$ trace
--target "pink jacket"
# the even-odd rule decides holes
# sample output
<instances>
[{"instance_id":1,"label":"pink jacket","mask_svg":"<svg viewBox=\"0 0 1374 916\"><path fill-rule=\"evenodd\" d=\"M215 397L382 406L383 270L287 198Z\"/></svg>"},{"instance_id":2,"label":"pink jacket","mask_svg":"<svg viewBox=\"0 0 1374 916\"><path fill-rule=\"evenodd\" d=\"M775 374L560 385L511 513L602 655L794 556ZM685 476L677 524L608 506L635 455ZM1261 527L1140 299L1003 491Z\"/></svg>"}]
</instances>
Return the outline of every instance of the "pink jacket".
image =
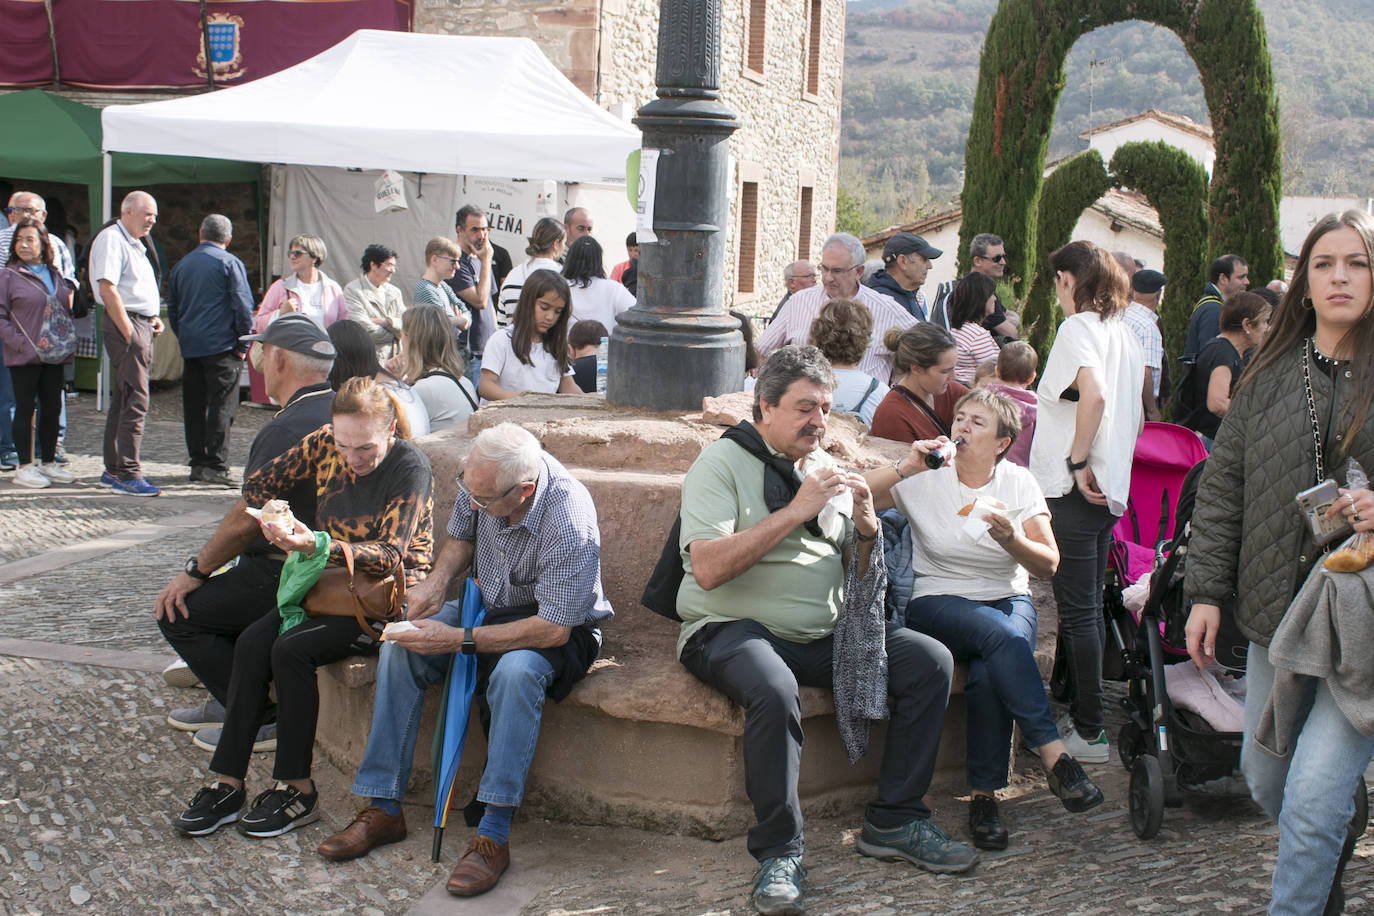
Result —
<instances>
[{"instance_id":1,"label":"pink jacket","mask_svg":"<svg viewBox=\"0 0 1374 916\"><path fill-rule=\"evenodd\" d=\"M285 301L288 290L295 290L300 283L298 277L293 273L276 280L269 288L254 317L253 324L253 333L259 333L272 321L276 318L281 306ZM319 272L323 286L322 297L325 327L337 321L347 317L347 309L341 286L322 271Z\"/></svg>"},{"instance_id":2,"label":"pink jacket","mask_svg":"<svg viewBox=\"0 0 1374 916\"><path fill-rule=\"evenodd\" d=\"M1035 392L994 382L986 386L1014 401L1020 406L1022 428L1015 441L1004 458L1023 467L1027 467L1030 449L1035 427L1037 411L1037 397Z\"/></svg>"}]
</instances>

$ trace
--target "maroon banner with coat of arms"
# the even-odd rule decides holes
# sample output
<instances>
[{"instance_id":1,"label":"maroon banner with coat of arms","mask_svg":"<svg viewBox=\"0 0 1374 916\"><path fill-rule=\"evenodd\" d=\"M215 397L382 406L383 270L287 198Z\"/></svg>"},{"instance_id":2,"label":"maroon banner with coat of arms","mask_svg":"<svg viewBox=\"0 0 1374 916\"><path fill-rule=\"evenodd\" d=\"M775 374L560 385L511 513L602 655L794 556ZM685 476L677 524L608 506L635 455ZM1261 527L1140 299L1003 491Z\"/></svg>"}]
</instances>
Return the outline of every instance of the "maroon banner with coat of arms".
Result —
<instances>
[{"instance_id":1,"label":"maroon banner with coat of arms","mask_svg":"<svg viewBox=\"0 0 1374 916\"><path fill-rule=\"evenodd\" d=\"M51 0L51 21L43 0L0 0L0 87L50 86L59 78L63 85L100 89L181 88L236 85L290 67L338 43L358 29L411 30L411 0L205 0ZM207 39L212 76L207 74L206 47ZM54 74L54 47L58 72Z\"/></svg>"}]
</instances>

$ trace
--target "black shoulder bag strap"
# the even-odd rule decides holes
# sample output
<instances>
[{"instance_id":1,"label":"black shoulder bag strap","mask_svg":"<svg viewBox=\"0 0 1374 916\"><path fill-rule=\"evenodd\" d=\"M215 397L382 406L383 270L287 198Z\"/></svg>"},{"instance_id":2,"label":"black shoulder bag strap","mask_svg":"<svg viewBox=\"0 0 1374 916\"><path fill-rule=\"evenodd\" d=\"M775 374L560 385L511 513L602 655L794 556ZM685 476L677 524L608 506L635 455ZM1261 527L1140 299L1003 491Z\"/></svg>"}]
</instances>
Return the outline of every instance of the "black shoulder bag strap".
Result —
<instances>
[{"instance_id":1,"label":"black shoulder bag strap","mask_svg":"<svg viewBox=\"0 0 1374 916\"><path fill-rule=\"evenodd\" d=\"M680 512L669 531L661 552L641 597L641 603L648 609L671 620L681 621L677 608L677 596L685 571L680 549L681 516ZM735 442L765 464L764 478L765 502L771 513L789 503L801 485L794 468L788 460L773 455L752 425L745 421L727 430L721 437ZM817 519L813 518L804 523L807 530L815 536L822 537Z\"/></svg>"},{"instance_id":2,"label":"black shoulder bag strap","mask_svg":"<svg viewBox=\"0 0 1374 916\"><path fill-rule=\"evenodd\" d=\"M478 409L479 405L462 385L460 380L446 370L440 369L433 369L421 376L421 379L437 376L447 378L453 381L465 398L469 403L474 411Z\"/></svg>"},{"instance_id":3,"label":"black shoulder bag strap","mask_svg":"<svg viewBox=\"0 0 1374 916\"><path fill-rule=\"evenodd\" d=\"M894 389L910 403L917 408L936 425L941 434L950 437L951 429L924 400L914 395L903 386L899 384Z\"/></svg>"},{"instance_id":4,"label":"black shoulder bag strap","mask_svg":"<svg viewBox=\"0 0 1374 916\"><path fill-rule=\"evenodd\" d=\"M859 414L869 398L873 394L876 389L879 381L875 378L871 380L870 385L861 400L849 411L855 414Z\"/></svg>"}]
</instances>

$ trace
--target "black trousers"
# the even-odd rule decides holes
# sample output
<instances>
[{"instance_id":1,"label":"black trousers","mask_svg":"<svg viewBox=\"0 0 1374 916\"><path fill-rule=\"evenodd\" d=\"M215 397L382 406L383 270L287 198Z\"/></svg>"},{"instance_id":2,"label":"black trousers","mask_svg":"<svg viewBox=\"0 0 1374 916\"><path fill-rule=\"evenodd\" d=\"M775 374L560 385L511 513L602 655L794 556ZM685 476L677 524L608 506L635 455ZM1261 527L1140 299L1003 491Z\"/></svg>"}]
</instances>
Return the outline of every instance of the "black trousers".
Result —
<instances>
[{"instance_id":1,"label":"black trousers","mask_svg":"<svg viewBox=\"0 0 1374 916\"><path fill-rule=\"evenodd\" d=\"M758 859L803 853L802 816L797 788L803 739L798 686L832 687L832 637L800 644L778 638L759 622L743 620L703 626L683 647L681 662L697 678L723 692L746 710L743 742L746 788L758 821L748 832L748 850ZM893 701L878 782L878 798L869 804L865 817L875 826L888 829L931 815L923 800L933 775L953 670L952 653L935 638L888 623L889 692Z\"/></svg>"},{"instance_id":2,"label":"black trousers","mask_svg":"<svg viewBox=\"0 0 1374 916\"><path fill-rule=\"evenodd\" d=\"M302 779L310 777L318 712L317 668L345 658L376 652L378 643L364 635L354 617L313 617L279 635L280 617L275 613L263 616L244 631L235 647L225 724L209 768L215 773L238 778L245 777L255 737L265 720L269 685L275 683L277 702L277 745L273 775L278 780Z\"/></svg>"},{"instance_id":3,"label":"black trousers","mask_svg":"<svg viewBox=\"0 0 1374 916\"><path fill-rule=\"evenodd\" d=\"M25 464L38 459L48 464L55 460L62 406L63 364L35 364L10 367L15 403L13 422L13 438L20 463ZM35 407L38 407L37 442L33 437Z\"/></svg>"},{"instance_id":4,"label":"black trousers","mask_svg":"<svg viewBox=\"0 0 1374 916\"><path fill-rule=\"evenodd\" d=\"M235 645L241 634L252 624L270 612L276 618L276 597L283 561L245 554L233 568L208 580L186 597L187 618L175 613L171 622L159 620L158 624L165 638L216 699L227 707Z\"/></svg>"},{"instance_id":5,"label":"black trousers","mask_svg":"<svg viewBox=\"0 0 1374 916\"><path fill-rule=\"evenodd\" d=\"M1046 500L1051 512L1051 525L1060 553L1060 562L1052 581L1058 611L1059 635L1073 679L1074 691L1071 712L1076 728L1085 740L1093 740L1105 725L1102 695L1102 658L1106 634L1103 607L1105 573L1112 541L1112 530L1118 520L1107 507L1090 504L1075 487L1063 496Z\"/></svg>"},{"instance_id":6,"label":"black trousers","mask_svg":"<svg viewBox=\"0 0 1374 916\"><path fill-rule=\"evenodd\" d=\"M237 411L240 376L242 360L232 351L212 356L185 358L182 384L185 437L191 467L227 472L230 430Z\"/></svg>"}]
</instances>

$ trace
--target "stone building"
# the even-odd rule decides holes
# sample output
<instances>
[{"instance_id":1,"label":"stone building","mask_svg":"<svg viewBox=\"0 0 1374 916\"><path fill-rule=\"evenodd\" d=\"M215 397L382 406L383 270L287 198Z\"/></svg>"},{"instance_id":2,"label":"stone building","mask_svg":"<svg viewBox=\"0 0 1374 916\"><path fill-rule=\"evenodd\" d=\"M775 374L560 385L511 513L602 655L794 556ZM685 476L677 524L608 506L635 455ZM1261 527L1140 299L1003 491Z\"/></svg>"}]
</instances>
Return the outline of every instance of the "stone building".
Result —
<instances>
[{"instance_id":1,"label":"stone building","mask_svg":"<svg viewBox=\"0 0 1374 916\"><path fill-rule=\"evenodd\" d=\"M731 217L727 247L734 255L725 266L724 288L732 293L725 305L755 314L770 312L782 293L782 269L797 257L812 257L834 227L844 29L844 4L829 0L722 0L721 99L740 118L741 128L731 137ZM602 107L627 118L653 97L658 17L658 0L419 0L413 25L416 32L530 37L568 77Z\"/></svg>"}]
</instances>

